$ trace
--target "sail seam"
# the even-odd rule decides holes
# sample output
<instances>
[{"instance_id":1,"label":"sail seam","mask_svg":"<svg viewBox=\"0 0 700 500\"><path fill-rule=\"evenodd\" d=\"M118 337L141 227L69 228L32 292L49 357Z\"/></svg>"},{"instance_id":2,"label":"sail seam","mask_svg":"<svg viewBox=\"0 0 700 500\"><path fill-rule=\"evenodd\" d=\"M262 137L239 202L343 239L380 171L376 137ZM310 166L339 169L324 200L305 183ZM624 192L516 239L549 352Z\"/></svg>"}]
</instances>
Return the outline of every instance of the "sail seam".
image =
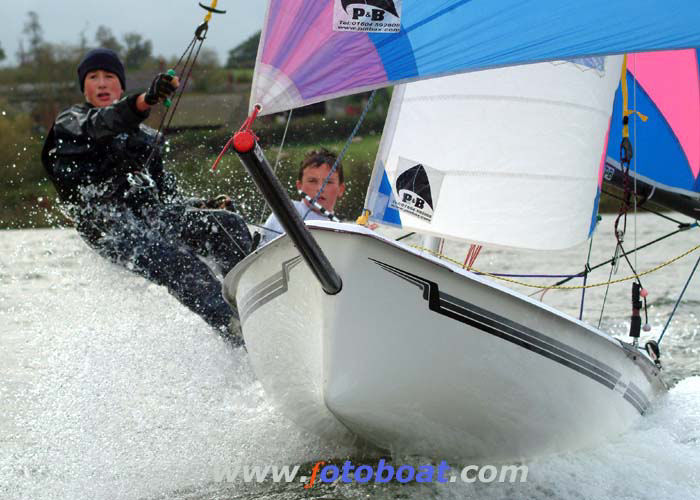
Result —
<instances>
[{"instance_id":1,"label":"sail seam","mask_svg":"<svg viewBox=\"0 0 700 500\"><path fill-rule=\"evenodd\" d=\"M525 178L548 179L560 181L569 181L574 182L589 181L593 181L597 183L597 174L586 177L566 176L562 175L546 174L525 173L493 172L477 170L472 171L456 170L441 170L441 173L457 177L484 177Z\"/></svg>"},{"instance_id":2,"label":"sail seam","mask_svg":"<svg viewBox=\"0 0 700 500\"><path fill-rule=\"evenodd\" d=\"M590 106L566 102L557 101L545 99L513 96L471 95L449 94L444 95L426 96L412 97L404 98L404 103L421 102L453 101L458 100L462 101L475 100L506 101L530 104L545 105L577 109L590 112L603 116L609 120L610 112Z\"/></svg>"}]
</instances>

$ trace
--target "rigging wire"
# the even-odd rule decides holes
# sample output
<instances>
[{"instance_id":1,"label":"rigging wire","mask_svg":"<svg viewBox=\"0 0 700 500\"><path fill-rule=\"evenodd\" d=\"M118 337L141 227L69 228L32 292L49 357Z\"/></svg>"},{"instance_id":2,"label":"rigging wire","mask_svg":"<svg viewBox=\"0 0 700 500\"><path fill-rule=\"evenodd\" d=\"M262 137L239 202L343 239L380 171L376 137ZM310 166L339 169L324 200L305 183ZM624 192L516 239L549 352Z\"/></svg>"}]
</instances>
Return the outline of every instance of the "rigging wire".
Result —
<instances>
[{"instance_id":1,"label":"rigging wire","mask_svg":"<svg viewBox=\"0 0 700 500\"><path fill-rule=\"evenodd\" d=\"M589 248L585 268L583 275L583 283L584 287L582 290L581 303L580 307L579 320L583 320L583 316L585 297L586 289L585 287L587 283L588 275L590 271L590 261L592 250L595 232L595 227L590 238ZM599 215L596 220L596 227L601 218Z\"/></svg>"},{"instance_id":2,"label":"rigging wire","mask_svg":"<svg viewBox=\"0 0 700 500\"><path fill-rule=\"evenodd\" d=\"M641 116L643 121L647 120L637 110L628 110L628 87L627 82L628 72L627 55L624 54L620 80L622 95L623 117L622 140L620 146L620 165L624 169L623 186L624 193L618 216L615 221L614 228L614 233L617 243L613 260L614 271L617 272L619 254L621 253L634 275L640 289L644 292L644 288L641 282L640 275L637 271L637 258L636 254L634 266L623 246L624 237L627 230L627 217L630 206L630 199L633 198L634 214L634 228L633 235L635 248L637 244L637 186L636 167L637 163L635 153L636 145L636 115ZM634 130L634 146L629 139L629 121L630 115L635 115ZM647 293L642 293L646 325L648 322ZM633 159L634 161L633 189L630 189L630 168ZM633 104L636 109L636 78L632 77L633 85ZM623 220L623 228L619 230L619 222Z\"/></svg>"},{"instance_id":3,"label":"rigging wire","mask_svg":"<svg viewBox=\"0 0 700 500\"><path fill-rule=\"evenodd\" d=\"M602 305L598 323L597 327L600 328L602 321L607 300L608 294L610 288L612 276L614 270L614 266L611 266L607 285Z\"/></svg>"},{"instance_id":4,"label":"rigging wire","mask_svg":"<svg viewBox=\"0 0 700 500\"><path fill-rule=\"evenodd\" d=\"M628 252L628 255L634 254L638 251L648 247L672 236L689 229L698 227L698 222L691 224L683 224L677 230L642 245ZM614 264L615 257L591 267L591 271L595 270L607 264ZM553 286L558 286L567 282L576 277L580 277L582 273L570 277L554 284Z\"/></svg>"},{"instance_id":5,"label":"rigging wire","mask_svg":"<svg viewBox=\"0 0 700 500\"><path fill-rule=\"evenodd\" d=\"M331 178L337 169L345 155L349 147L359 130L366 117L366 116L374 101L377 91L373 90L370 95L363 111L358 121L340 153L337 158L318 192L314 197L312 201L317 202ZM303 218L304 220L313 209L310 206Z\"/></svg>"},{"instance_id":6,"label":"rigging wire","mask_svg":"<svg viewBox=\"0 0 700 500\"><path fill-rule=\"evenodd\" d=\"M272 172L276 174L277 169L280 165L282 152L285 144L286 138L290 124L293 110L290 110L287 117L287 121L285 127L278 151L276 161ZM266 209L264 204L260 219L260 225L265 221Z\"/></svg>"},{"instance_id":7,"label":"rigging wire","mask_svg":"<svg viewBox=\"0 0 700 500\"><path fill-rule=\"evenodd\" d=\"M213 13L223 14L226 12L215 9L218 0L212 0L211 6L206 6L200 3L199 5L208 12L203 21L196 29L193 37L173 68L168 71L168 74L175 76L182 65L182 69L180 73L185 75L182 85L178 87L177 97L174 105L170 110L171 104L169 100L164 103L166 108L165 112L162 115L151 151L144 165L144 170L148 169L157 149L158 143L158 137L160 137L163 131L169 128L175 115L180 102L188 84L193 70L207 34L208 33L209 23ZM197 48L197 42L200 42ZM181 63L185 59L184 64Z\"/></svg>"},{"instance_id":8,"label":"rigging wire","mask_svg":"<svg viewBox=\"0 0 700 500\"><path fill-rule=\"evenodd\" d=\"M151 151L144 165L144 170L148 169L157 149L158 143L158 139L161 135L163 131L169 128L176 113L180 102L189 82L197 60L200 53L209 28L209 23L213 13L221 14L225 14L225 11L217 10L216 7L218 0L212 0L211 6L207 6L200 3L199 5L208 12L203 21L196 29L193 37L186 48L180 56L176 64L167 72L172 76L176 75L181 67L180 73L185 75L183 82L178 88L177 96L173 106L171 101L167 100L164 104L166 109L162 115ZM250 252L245 251L238 242L228 231L213 211L210 215L229 239L238 249L244 256Z\"/></svg>"},{"instance_id":9,"label":"rigging wire","mask_svg":"<svg viewBox=\"0 0 700 500\"><path fill-rule=\"evenodd\" d=\"M638 128L637 115L634 116L633 141L635 154L633 157L634 179L634 247L637 247L637 224L638 220L637 199L638 192L637 181L637 154L638 150L637 135L637 126ZM636 98L637 94L637 81L636 76L633 79L633 104L635 111L637 108L637 102ZM636 54L633 54L633 68L637 69L636 65L637 59ZM638 266L637 253L634 256L635 266L635 270ZM645 304L645 312L646 310L646 302Z\"/></svg>"},{"instance_id":10,"label":"rigging wire","mask_svg":"<svg viewBox=\"0 0 700 500\"><path fill-rule=\"evenodd\" d=\"M680 226L684 225L688 225L688 223L684 223L680 221L661 213L661 212L653 210L644 206L648 198L644 200L638 206L639 209L649 212L659 217L675 223ZM623 199L613 193L602 189L602 193L608 196L617 200L621 201Z\"/></svg>"},{"instance_id":11,"label":"rigging wire","mask_svg":"<svg viewBox=\"0 0 700 500\"><path fill-rule=\"evenodd\" d=\"M225 227L220 221L216 214L212 213L211 215L214 220L218 225L227 237L231 240L241 253L242 255L246 256L250 253L243 249L238 242L229 232Z\"/></svg>"},{"instance_id":12,"label":"rigging wire","mask_svg":"<svg viewBox=\"0 0 700 500\"><path fill-rule=\"evenodd\" d=\"M178 94L171 113L169 117L168 122L165 128L169 128L188 83L200 52L202 48L204 40L206 36L206 30L204 30L202 37L190 64L187 66L192 52L195 48L190 49L190 53L186 62L183 66L182 73L188 72L183 82L182 89ZM164 115L167 116L168 112Z\"/></svg>"},{"instance_id":13,"label":"rigging wire","mask_svg":"<svg viewBox=\"0 0 700 500\"><path fill-rule=\"evenodd\" d=\"M700 244L681 254L653 268L643 272L634 274L623 278L582 286L537 285L510 279L496 274L483 271L474 268L471 272L503 281L531 288L543 289L574 290L585 288L593 288L613 284L621 283L627 281L640 279L639 277L648 275L676 262L681 259L700 249ZM453 263L461 267L462 263L424 247L417 245L410 245L414 248L421 250ZM578 274L563 281L567 281L575 277L581 277L582 273ZM612 259L607 262L612 262Z\"/></svg>"},{"instance_id":14,"label":"rigging wire","mask_svg":"<svg viewBox=\"0 0 700 500\"><path fill-rule=\"evenodd\" d=\"M669 326L674 315L697 269L700 264L700 256L695 264L694 268L691 272L689 277L672 311L656 344L660 344Z\"/></svg>"}]
</instances>

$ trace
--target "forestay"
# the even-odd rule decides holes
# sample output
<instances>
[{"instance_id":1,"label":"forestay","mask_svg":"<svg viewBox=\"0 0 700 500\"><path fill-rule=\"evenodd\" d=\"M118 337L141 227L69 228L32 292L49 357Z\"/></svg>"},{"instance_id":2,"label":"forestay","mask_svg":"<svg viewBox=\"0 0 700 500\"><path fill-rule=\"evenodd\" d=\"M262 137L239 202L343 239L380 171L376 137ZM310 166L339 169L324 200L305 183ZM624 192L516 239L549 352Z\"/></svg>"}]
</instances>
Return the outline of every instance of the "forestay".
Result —
<instances>
[{"instance_id":1,"label":"forestay","mask_svg":"<svg viewBox=\"0 0 700 500\"><path fill-rule=\"evenodd\" d=\"M262 113L272 113L343 95L403 82L468 71L534 62L629 52L700 47L700 9L696 0L641 1L637 0L591 0L584 2L548 0L270 0L262 34L251 97L251 106L259 102L263 107Z\"/></svg>"},{"instance_id":2,"label":"forestay","mask_svg":"<svg viewBox=\"0 0 700 500\"><path fill-rule=\"evenodd\" d=\"M405 229L486 244L546 250L566 248L584 241L593 230L602 177L602 170L613 100L621 72L622 55L536 64L455 75L398 86L395 90L366 202L375 222L401 224Z\"/></svg>"}]
</instances>

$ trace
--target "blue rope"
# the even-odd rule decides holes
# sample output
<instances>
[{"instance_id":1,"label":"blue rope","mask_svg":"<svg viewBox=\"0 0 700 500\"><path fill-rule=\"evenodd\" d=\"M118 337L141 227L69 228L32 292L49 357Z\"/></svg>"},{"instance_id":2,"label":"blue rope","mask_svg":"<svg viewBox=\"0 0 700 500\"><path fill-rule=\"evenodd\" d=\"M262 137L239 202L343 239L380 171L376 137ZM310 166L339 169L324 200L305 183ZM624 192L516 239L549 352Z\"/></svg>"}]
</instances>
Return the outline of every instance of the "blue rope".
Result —
<instances>
[{"instance_id":1,"label":"blue rope","mask_svg":"<svg viewBox=\"0 0 700 500\"><path fill-rule=\"evenodd\" d=\"M365 107L358 121L340 154L338 156L328 175L325 179L319 191L313 199L312 204L316 203L330 180L330 179L337 169L341 161L344 157L352 141L358 132L373 102L377 91L375 89L371 94ZM312 210L310 207L304 216L304 220Z\"/></svg>"},{"instance_id":2,"label":"blue rope","mask_svg":"<svg viewBox=\"0 0 700 500\"><path fill-rule=\"evenodd\" d=\"M580 273L573 275L569 275L561 274L563 275L541 274L517 274L495 273L489 273L475 272L475 274L480 275L484 275L502 277L514 277L537 278L574 278L584 276L584 274Z\"/></svg>"},{"instance_id":3,"label":"blue rope","mask_svg":"<svg viewBox=\"0 0 700 500\"><path fill-rule=\"evenodd\" d=\"M665 326L656 344L660 344L680 303L682 299L684 294L688 287L697 269L700 264L700 257L699 257L685 285L678 299L670 316L667 321Z\"/></svg>"}]
</instances>

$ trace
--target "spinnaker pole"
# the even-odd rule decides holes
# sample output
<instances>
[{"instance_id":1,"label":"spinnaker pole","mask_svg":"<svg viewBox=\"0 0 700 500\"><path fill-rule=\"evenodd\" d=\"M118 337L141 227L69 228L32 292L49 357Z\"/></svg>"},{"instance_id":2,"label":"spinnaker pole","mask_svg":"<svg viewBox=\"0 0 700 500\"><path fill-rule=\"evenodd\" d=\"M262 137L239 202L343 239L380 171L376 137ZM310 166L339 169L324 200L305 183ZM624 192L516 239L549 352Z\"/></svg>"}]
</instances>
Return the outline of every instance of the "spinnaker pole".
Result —
<instances>
[{"instance_id":1,"label":"spinnaker pole","mask_svg":"<svg viewBox=\"0 0 700 500\"><path fill-rule=\"evenodd\" d=\"M238 132L234 135L232 146L258 188L287 234L291 239L327 294L334 295L340 292L342 288L342 280L304 223L301 217L292 204L285 190L275 175L252 131L247 129Z\"/></svg>"}]
</instances>

